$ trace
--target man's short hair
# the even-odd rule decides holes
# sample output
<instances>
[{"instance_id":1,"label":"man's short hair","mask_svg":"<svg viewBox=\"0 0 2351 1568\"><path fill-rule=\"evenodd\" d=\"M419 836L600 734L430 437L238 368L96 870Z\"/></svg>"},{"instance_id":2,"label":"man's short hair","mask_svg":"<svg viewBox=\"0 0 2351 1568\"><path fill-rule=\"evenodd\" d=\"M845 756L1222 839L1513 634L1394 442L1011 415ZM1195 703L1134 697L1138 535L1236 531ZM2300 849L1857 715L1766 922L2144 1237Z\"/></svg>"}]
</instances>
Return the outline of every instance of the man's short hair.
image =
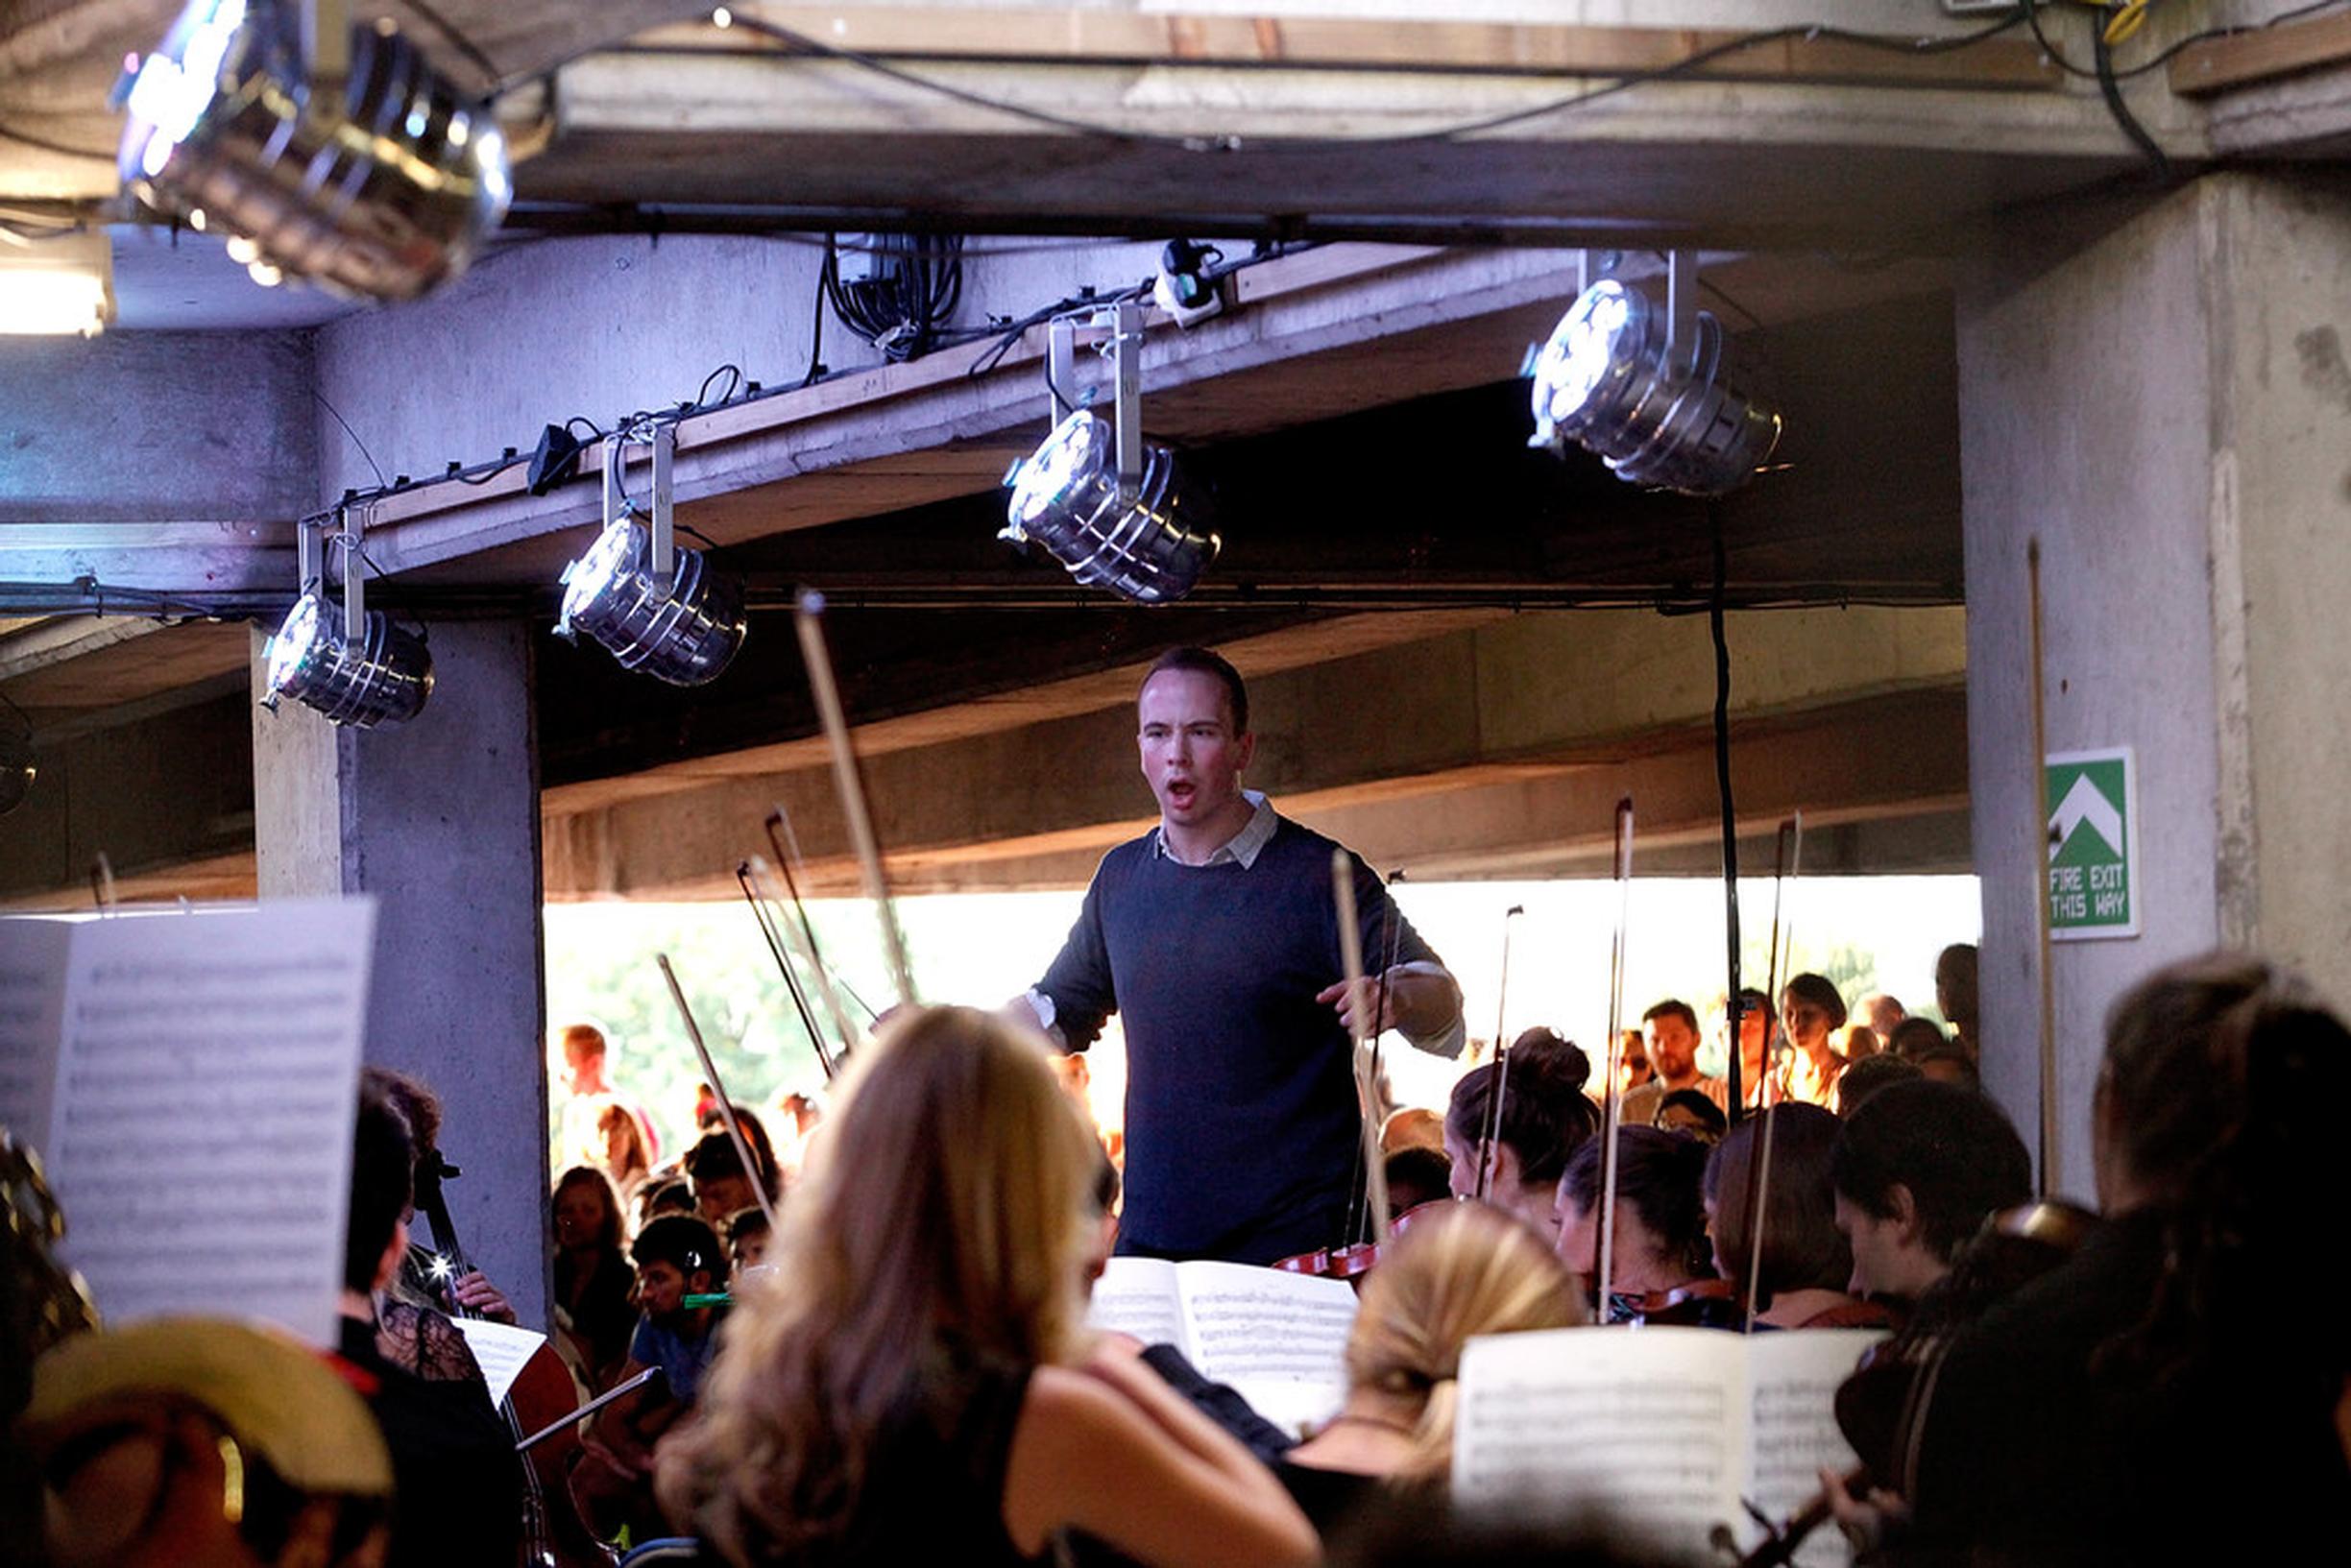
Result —
<instances>
[{"instance_id":1,"label":"man's short hair","mask_svg":"<svg viewBox=\"0 0 2351 1568\"><path fill-rule=\"evenodd\" d=\"M1248 701L1243 678L1231 663L1211 650L1195 646L1180 646L1167 651L1158 657L1150 667L1142 685L1147 686L1151 678L1162 672L1173 670L1197 672L1211 676L1224 686L1235 736L1248 733L1249 728Z\"/></svg>"},{"instance_id":2,"label":"man's short hair","mask_svg":"<svg viewBox=\"0 0 2351 1568\"><path fill-rule=\"evenodd\" d=\"M2032 1192L2030 1159L2021 1138L1996 1104L1977 1092L1923 1078L1890 1084L1873 1094L1844 1123L1830 1161L1830 1180L1839 1196L1878 1218L1892 1217L1891 1189L1898 1184L1909 1190L1920 1219L1922 1243L1943 1260L1977 1232L1988 1214L2029 1200Z\"/></svg>"},{"instance_id":3,"label":"man's short hair","mask_svg":"<svg viewBox=\"0 0 2351 1568\"><path fill-rule=\"evenodd\" d=\"M1919 1078L1923 1074L1915 1063L1903 1057L1881 1053L1853 1060L1835 1080L1836 1109L1841 1117L1851 1118L1867 1099L1899 1082Z\"/></svg>"},{"instance_id":4,"label":"man's short hair","mask_svg":"<svg viewBox=\"0 0 2351 1568\"><path fill-rule=\"evenodd\" d=\"M714 1289L724 1286L728 1272L727 1255L710 1225L695 1216L665 1213L647 1222L632 1245L631 1258L640 1268L658 1263L668 1264L689 1279L697 1270L707 1271Z\"/></svg>"},{"instance_id":5,"label":"man's short hair","mask_svg":"<svg viewBox=\"0 0 2351 1568\"><path fill-rule=\"evenodd\" d=\"M1669 999L1654 1004L1641 1015L1643 1024L1668 1017L1678 1018L1692 1034L1697 1034L1699 1026L1696 1012L1689 1004L1677 999Z\"/></svg>"},{"instance_id":6,"label":"man's short hair","mask_svg":"<svg viewBox=\"0 0 2351 1568\"><path fill-rule=\"evenodd\" d=\"M580 1054L601 1056L607 1052L607 1041L602 1031L594 1025L587 1023L575 1023L565 1026L560 1039L567 1051L576 1051Z\"/></svg>"},{"instance_id":7,"label":"man's short hair","mask_svg":"<svg viewBox=\"0 0 2351 1568\"><path fill-rule=\"evenodd\" d=\"M746 1176L747 1172L731 1138L723 1131L707 1133L687 1151L683 1163L687 1174L696 1186L726 1178Z\"/></svg>"},{"instance_id":8,"label":"man's short hair","mask_svg":"<svg viewBox=\"0 0 2351 1568\"><path fill-rule=\"evenodd\" d=\"M755 1205L738 1210L726 1218L726 1239L730 1247L739 1246L744 1241L770 1235L770 1226L766 1213Z\"/></svg>"}]
</instances>

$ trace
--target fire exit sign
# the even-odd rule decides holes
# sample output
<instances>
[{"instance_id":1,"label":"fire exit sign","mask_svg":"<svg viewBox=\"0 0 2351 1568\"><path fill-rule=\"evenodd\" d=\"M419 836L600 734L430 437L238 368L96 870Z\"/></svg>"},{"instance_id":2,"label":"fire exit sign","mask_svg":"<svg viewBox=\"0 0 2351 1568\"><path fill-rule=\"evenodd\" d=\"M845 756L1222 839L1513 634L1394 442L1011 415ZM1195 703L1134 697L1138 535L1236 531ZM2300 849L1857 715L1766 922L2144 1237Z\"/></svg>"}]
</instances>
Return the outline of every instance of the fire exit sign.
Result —
<instances>
[{"instance_id":1,"label":"fire exit sign","mask_svg":"<svg viewBox=\"0 0 2351 1568\"><path fill-rule=\"evenodd\" d=\"M2053 754L2047 758L2048 897L2050 936L2067 940L2136 937L2141 928L2135 761L2132 747Z\"/></svg>"}]
</instances>

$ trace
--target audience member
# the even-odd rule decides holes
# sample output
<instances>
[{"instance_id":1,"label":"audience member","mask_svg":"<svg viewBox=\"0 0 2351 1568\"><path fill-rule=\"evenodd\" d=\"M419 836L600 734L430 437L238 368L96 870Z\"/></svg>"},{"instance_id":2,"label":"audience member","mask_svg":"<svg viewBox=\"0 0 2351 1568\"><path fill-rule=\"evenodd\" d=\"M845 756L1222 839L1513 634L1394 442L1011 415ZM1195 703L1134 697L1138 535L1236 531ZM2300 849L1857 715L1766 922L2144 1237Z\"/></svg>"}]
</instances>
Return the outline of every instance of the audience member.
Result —
<instances>
[{"instance_id":1,"label":"audience member","mask_svg":"<svg viewBox=\"0 0 2351 1568\"><path fill-rule=\"evenodd\" d=\"M1832 1104L1834 1084L1846 1062L1833 1048L1832 1031L1845 1025L1848 1008L1834 985L1824 977L1811 973L1799 973L1782 988L1781 1003L1782 1025L1790 1049L1784 1086L1784 1098L1794 1102L1825 1107Z\"/></svg>"},{"instance_id":2,"label":"audience member","mask_svg":"<svg viewBox=\"0 0 2351 1568\"><path fill-rule=\"evenodd\" d=\"M1867 995L1854 1008L1859 1021L1869 1028L1877 1038L1878 1045L1870 1054L1877 1054L1890 1049L1893 1029L1906 1015L1906 1010L1901 1001L1889 994L1879 992Z\"/></svg>"},{"instance_id":3,"label":"audience member","mask_svg":"<svg viewBox=\"0 0 2351 1568\"><path fill-rule=\"evenodd\" d=\"M695 1212L715 1231L738 1209L758 1206L760 1187L768 1185L773 1198L772 1184L747 1170L731 1137L722 1129L706 1132L685 1155L684 1167L691 1187ZM752 1129L757 1123L739 1111L739 1122L755 1162L760 1159L763 1133L755 1139Z\"/></svg>"},{"instance_id":4,"label":"audience member","mask_svg":"<svg viewBox=\"0 0 2351 1568\"><path fill-rule=\"evenodd\" d=\"M1643 1031L1636 1029L1620 1030L1617 1089L1620 1096L1654 1080L1655 1073L1647 1054Z\"/></svg>"},{"instance_id":5,"label":"audience member","mask_svg":"<svg viewBox=\"0 0 2351 1568\"><path fill-rule=\"evenodd\" d=\"M1737 1285L1742 1305L1752 1287L1758 1323L1780 1328L1888 1326L1890 1314L1847 1292L1854 1266L1849 1244L1837 1225L1830 1165L1841 1122L1831 1113L1814 1105L1790 1103L1749 1117L1732 1128L1710 1158L1705 1174L1705 1196L1717 1272ZM1749 1201L1764 1126L1772 1128L1768 1174L1762 1185L1761 1243L1758 1259Z\"/></svg>"},{"instance_id":6,"label":"audience member","mask_svg":"<svg viewBox=\"0 0 2351 1568\"><path fill-rule=\"evenodd\" d=\"M1878 1092L1895 1083L1922 1077L1921 1070L1915 1062L1892 1054L1878 1054L1850 1063L1835 1085L1836 1112L1842 1118L1850 1118L1860 1104Z\"/></svg>"},{"instance_id":7,"label":"audience member","mask_svg":"<svg viewBox=\"0 0 2351 1568\"><path fill-rule=\"evenodd\" d=\"M670 1214L694 1215L696 1210L690 1182L682 1176L667 1176L647 1181L640 1190L635 1200L637 1231L641 1231L658 1218Z\"/></svg>"},{"instance_id":8,"label":"audience member","mask_svg":"<svg viewBox=\"0 0 2351 1568\"><path fill-rule=\"evenodd\" d=\"M1704 1092L1696 1089L1672 1091L1660 1102L1653 1123L1660 1130L1691 1136L1709 1146L1718 1144L1730 1125L1725 1110Z\"/></svg>"},{"instance_id":9,"label":"audience member","mask_svg":"<svg viewBox=\"0 0 2351 1568\"><path fill-rule=\"evenodd\" d=\"M1739 999L1738 1050L1739 1095L1746 1107L1751 1109L1784 1098L1784 1061L1769 1061L1769 1055L1784 1055L1785 1043L1777 1026L1770 999L1754 988L1742 988ZM1713 1031L1727 1057L1730 1049L1728 1002L1719 999L1713 1012ZM1728 1108L1729 1086L1726 1079L1724 1105Z\"/></svg>"},{"instance_id":10,"label":"audience member","mask_svg":"<svg viewBox=\"0 0 2351 1568\"><path fill-rule=\"evenodd\" d=\"M1956 944L1944 948L1937 959L1933 977L1937 1009L1949 1024L1952 1036L1966 1047L1972 1055L1980 1056L1980 1043L1977 1037L1978 1002L1978 950L1972 944Z\"/></svg>"},{"instance_id":11,"label":"audience member","mask_svg":"<svg viewBox=\"0 0 2351 1568\"><path fill-rule=\"evenodd\" d=\"M597 1127L605 1106L618 1104L636 1121L648 1165L657 1164L661 1156L660 1140L644 1108L617 1089L608 1076L610 1045L603 1031L594 1024L579 1022L563 1027L559 1039L564 1070L564 1094L556 1158L561 1165L597 1164L605 1152L604 1137Z\"/></svg>"},{"instance_id":12,"label":"audience member","mask_svg":"<svg viewBox=\"0 0 2351 1568\"><path fill-rule=\"evenodd\" d=\"M1572 1326L1588 1320L1577 1281L1545 1246L1541 1238L1515 1218L1489 1206L1462 1205L1431 1213L1395 1240L1365 1280L1345 1356L1348 1390L1341 1414L1276 1462L1276 1472L1325 1536L1384 1480L1392 1485L1442 1488L1450 1474L1458 1372L1462 1350L1472 1337Z\"/></svg>"},{"instance_id":13,"label":"audience member","mask_svg":"<svg viewBox=\"0 0 2351 1568\"><path fill-rule=\"evenodd\" d=\"M995 1017L967 1009L905 1009L852 1064L839 1107L783 1223L776 1273L744 1299L692 1426L662 1445L659 1486L671 1514L738 1568L772 1561L1013 1563L1034 1557L1065 1530L1079 1529L1147 1563L1311 1563L1319 1554L1313 1531L1265 1467L1181 1399L1133 1355L1085 1353L1079 1274L1091 1243L1099 1148L1058 1086L1042 1043Z\"/></svg>"},{"instance_id":14,"label":"audience member","mask_svg":"<svg viewBox=\"0 0 2351 1568\"><path fill-rule=\"evenodd\" d=\"M1947 1273L1958 1246L1976 1235L1992 1213L2027 1201L2032 1194L2030 1159L2022 1141L2000 1109L1978 1093L1916 1077L1912 1081L1885 1083L1845 1121L1830 1161L1836 1227L1847 1237L1854 1262L1849 1289L1856 1295L1891 1300L1907 1308Z\"/></svg>"},{"instance_id":15,"label":"audience member","mask_svg":"<svg viewBox=\"0 0 2351 1568\"><path fill-rule=\"evenodd\" d=\"M1865 1022L1854 1021L1832 1033L1836 1052L1849 1064L1881 1053L1882 1044L1878 1035Z\"/></svg>"},{"instance_id":16,"label":"audience member","mask_svg":"<svg viewBox=\"0 0 2351 1568\"><path fill-rule=\"evenodd\" d=\"M1911 1059L1927 1078L1974 1091L1980 1091L1980 1074L1975 1055L1960 1041L1954 1040L1941 1047L1924 1051Z\"/></svg>"},{"instance_id":17,"label":"audience member","mask_svg":"<svg viewBox=\"0 0 2351 1568\"><path fill-rule=\"evenodd\" d=\"M576 1166L565 1170L552 1189L553 1254L551 1275L556 1307L594 1393L608 1387L626 1356L636 1322L634 1275L624 1252L620 1210L603 1174L592 1167Z\"/></svg>"},{"instance_id":18,"label":"audience member","mask_svg":"<svg viewBox=\"0 0 2351 1568\"><path fill-rule=\"evenodd\" d=\"M1481 1196L1490 1202L1517 1214L1548 1238L1556 1233L1555 1191L1558 1178L1573 1149L1597 1132L1600 1114L1584 1092L1591 1068L1583 1050L1546 1028L1525 1030L1510 1049L1506 1076L1499 1063L1484 1063L1460 1076L1451 1093L1444 1127L1452 1191L1458 1198ZM1502 1081L1499 1136L1488 1145L1493 1122L1493 1084Z\"/></svg>"},{"instance_id":19,"label":"audience member","mask_svg":"<svg viewBox=\"0 0 2351 1568\"><path fill-rule=\"evenodd\" d=\"M1654 1004L1643 1015L1643 1039L1653 1074L1648 1081L1627 1092L1620 1108L1620 1122L1625 1124L1653 1125L1667 1095L1693 1089L1705 1095L1717 1108L1727 1105L1727 1087L1721 1079L1701 1074L1697 1057L1701 1042L1697 1014L1686 1002L1671 999Z\"/></svg>"},{"instance_id":20,"label":"audience member","mask_svg":"<svg viewBox=\"0 0 2351 1568\"><path fill-rule=\"evenodd\" d=\"M621 1204L632 1202L651 1177L650 1155L640 1121L627 1107L608 1100L596 1114L598 1154L592 1164L605 1175Z\"/></svg>"},{"instance_id":21,"label":"audience member","mask_svg":"<svg viewBox=\"0 0 2351 1568\"><path fill-rule=\"evenodd\" d=\"M763 1266L771 1240L769 1223L765 1212L755 1206L739 1209L727 1218L724 1230L732 1271L739 1279L746 1270Z\"/></svg>"},{"instance_id":22,"label":"audience member","mask_svg":"<svg viewBox=\"0 0 2351 1568\"><path fill-rule=\"evenodd\" d=\"M1899 1021L1889 1036L1888 1054L1916 1062L1926 1052L1941 1049L1951 1042L1941 1027L1930 1019L1913 1014Z\"/></svg>"},{"instance_id":23,"label":"audience member","mask_svg":"<svg viewBox=\"0 0 2351 1568\"><path fill-rule=\"evenodd\" d=\"M1712 1275L1703 1188L1710 1146L1696 1139L1644 1126L1619 1128L1610 1303L1603 1308L1603 1319L1615 1322L1635 1315L1639 1298L1671 1291ZM1596 1292L1603 1193L1602 1139L1588 1141L1569 1161L1556 1191L1560 1220L1559 1256Z\"/></svg>"},{"instance_id":24,"label":"audience member","mask_svg":"<svg viewBox=\"0 0 2351 1568\"><path fill-rule=\"evenodd\" d=\"M1396 1110L1384 1121L1381 1141L1382 1152L1392 1155L1410 1147L1422 1147L1442 1154L1443 1150L1443 1117L1433 1110L1416 1106Z\"/></svg>"}]
</instances>

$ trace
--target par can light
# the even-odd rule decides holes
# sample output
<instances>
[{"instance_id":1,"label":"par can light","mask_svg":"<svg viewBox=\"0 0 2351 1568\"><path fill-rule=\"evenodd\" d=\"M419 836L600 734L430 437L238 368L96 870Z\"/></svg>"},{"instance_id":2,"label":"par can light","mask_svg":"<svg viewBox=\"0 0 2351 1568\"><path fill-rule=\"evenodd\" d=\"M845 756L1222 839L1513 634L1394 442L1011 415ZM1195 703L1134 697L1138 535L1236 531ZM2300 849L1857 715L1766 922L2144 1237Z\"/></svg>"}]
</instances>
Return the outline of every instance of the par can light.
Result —
<instances>
[{"instance_id":1,"label":"par can light","mask_svg":"<svg viewBox=\"0 0 2351 1568\"><path fill-rule=\"evenodd\" d=\"M1715 316L1697 311L1691 344L1672 346L1662 313L1646 295L1612 278L1594 283L1577 298L1533 360L1533 406L1537 429L1531 445L1563 452L1570 441L1592 451L1625 481L1697 495L1723 495L1744 484L1768 458L1782 430L1780 413L1732 383L1725 371L1725 334Z\"/></svg>"},{"instance_id":2,"label":"par can light","mask_svg":"<svg viewBox=\"0 0 2351 1568\"><path fill-rule=\"evenodd\" d=\"M123 97L128 115L118 161L123 183L160 213L230 233L257 277L303 277L338 294L387 301L417 297L462 272L483 237L502 218L512 195L507 149L487 110L462 100L411 42L387 27L350 27L347 77L315 77L303 56L297 6L289 0L192 0L159 48L141 61Z\"/></svg>"},{"instance_id":3,"label":"par can light","mask_svg":"<svg viewBox=\"0 0 2351 1568\"><path fill-rule=\"evenodd\" d=\"M281 698L290 696L339 725L364 729L411 719L422 710L433 687L432 660L424 641L406 630L393 626L382 611L365 614L363 637L355 641L344 636L341 616L317 590L301 596L264 647L266 694L261 704L275 712Z\"/></svg>"},{"instance_id":4,"label":"par can light","mask_svg":"<svg viewBox=\"0 0 2351 1568\"><path fill-rule=\"evenodd\" d=\"M702 551L677 546L672 583L662 585L649 566L651 540L646 528L625 515L611 520L587 551L567 566L562 575L565 590L556 633L571 640L582 633L610 651L623 667L642 671L677 686L702 685L719 676L740 648L747 629L740 586L736 580L710 567Z\"/></svg>"},{"instance_id":5,"label":"par can light","mask_svg":"<svg viewBox=\"0 0 2351 1568\"><path fill-rule=\"evenodd\" d=\"M1146 443L1142 471L1131 495L1121 493L1114 431L1108 422L1082 409L1065 417L1033 454L1014 465L1006 479L1012 489L1006 525L998 536L1016 543L1041 543L1080 585L1106 587L1141 604L1172 602L1187 594L1219 553L1222 542L1183 485L1174 455L1166 446Z\"/></svg>"}]
</instances>

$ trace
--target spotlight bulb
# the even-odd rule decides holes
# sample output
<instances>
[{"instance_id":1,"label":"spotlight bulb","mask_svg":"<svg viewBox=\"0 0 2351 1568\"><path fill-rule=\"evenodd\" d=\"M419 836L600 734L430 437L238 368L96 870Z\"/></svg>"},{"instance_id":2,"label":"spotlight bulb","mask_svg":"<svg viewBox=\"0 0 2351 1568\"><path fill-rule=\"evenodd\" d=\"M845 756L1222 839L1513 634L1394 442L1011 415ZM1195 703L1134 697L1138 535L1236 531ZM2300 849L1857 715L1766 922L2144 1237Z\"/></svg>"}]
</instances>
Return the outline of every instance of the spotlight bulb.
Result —
<instances>
[{"instance_id":1,"label":"spotlight bulb","mask_svg":"<svg viewBox=\"0 0 2351 1568\"><path fill-rule=\"evenodd\" d=\"M1724 374L1725 333L1711 313L1695 314L1695 340L1685 352L1668 351L1663 315L1645 295L1607 278L1579 295L1533 363L1534 445L1562 452L1570 440L1591 451L1626 481L1699 495L1723 495L1744 483L1770 455L1782 428L1779 412L1736 387Z\"/></svg>"},{"instance_id":2,"label":"spotlight bulb","mask_svg":"<svg viewBox=\"0 0 2351 1568\"><path fill-rule=\"evenodd\" d=\"M191 0L159 48L141 59L119 95L129 111L118 161L123 182L154 209L232 234L232 255L356 298L405 299L420 295L463 271L482 238L501 218L512 196L506 149L486 109L464 101L399 34L357 24L349 31L349 76L341 84L311 83L303 56L292 0Z\"/></svg>"},{"instance_id":3,"label":"spotlight bulb","mask_svg":"<svg viewBox=\"0 0 2351 1568\"><path fill-rule=\"evenodd\" d=\"M365 615L363 638L357 643L345 639L340 612L329 606L319 591L301 596L265 646L265 706L275 712L281 698L290 696L338 724L361 729L410 720L422 710L433 688L430 651L417 636L392 625L382 611Z\"/></svg>"},{"instance_id":4,"label":"spotlight bulb","mask_svg":"<svg viewBox=\"0 0 2351 1568\"><path fill-rule=\"evenodd\" d=\"M1219 553L1222 539L1207 524L1202 504L1187 495L1172 451L1162 446L1145 445L1143 472L1132 496L1121 495L1113 429L1108 422L1082 409L1065 417L1031 456L1015 465L1006 478L1012 489L1006 524L998 537L1020 543L1041 542L1079 583L1104 587L1142 604L1171 602L1186 595Z\"/></svg>"},{"instance_id":5,"label":"spotlight bulb","mask_svg":"<svg viewBox=\"0 0 2351 1568\"><path fill-rule=\"evenodd\" d=\"M676 686L704 685L722 672L739 649L747 630L739 583L710 567L702 550L676 547L673 582L664 591L650 570L650 537L644 526L621 516L608 524L587 551L567 566L562 576L565 590L556 634L570 639L583 633L614 654L623 667L641 670Z\"/></svg>"}]
</instances>

